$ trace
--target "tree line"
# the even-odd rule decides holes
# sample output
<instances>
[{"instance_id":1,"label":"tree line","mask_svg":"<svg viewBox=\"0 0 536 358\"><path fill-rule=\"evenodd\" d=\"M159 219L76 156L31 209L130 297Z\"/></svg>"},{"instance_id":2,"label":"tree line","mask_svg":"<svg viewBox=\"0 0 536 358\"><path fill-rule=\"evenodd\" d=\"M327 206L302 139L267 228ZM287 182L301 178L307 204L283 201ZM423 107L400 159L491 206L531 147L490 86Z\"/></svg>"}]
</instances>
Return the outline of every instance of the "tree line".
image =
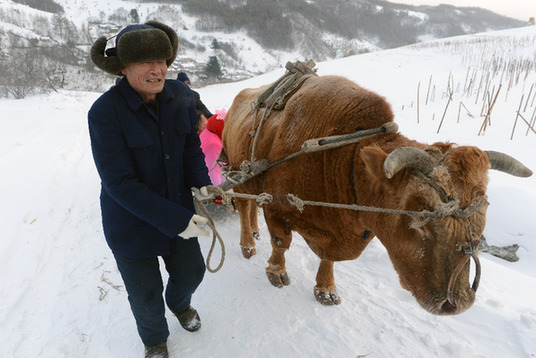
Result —
<instances>
[{"instance_id":1,"label":"tree line","mask_svg":"<svg viewBox=\"0 0 536 358\"><path fill-rule=\"evenodd\" d=\"M56 14L63 14L64 10L61 5L52 0L13 0L13 2L28 6L38 10L40 10Z\"/></svg>"},{"instance_id":2,"label":"tree line","mask_svg":"<svg viewBox=\"0 0 536 358\"><path fill-rule=\"evenodd\" d=\"M218 31L230 33L244 31L266 49L311 51L315 55L332 49L318 37L326 33L337 35L345 39L368 39L380 47L389 48L417 42L422 34L434 34L437 38L465 34L465 28L470 27L476 32L496 28L521 26L517 20L512 22L498 15L480 9L459 11L453 6L421 7L389 3L382 0L353 1L339 0L325 0L314 2L299 0L149 0L166 4L180 4L184 12L197 18L195 26L197 31ZM78 86L87 90L99 84L86 49L94 40L88 24L78 28L63 16L63 8L52 0L14 0L15 2L55 14L51 16L35 16L29 20L23 12L0 9L0 21L24 28L36 34L33 38L24 38L16 33L0 27L0 95L21 98L29 94L56 90L76 81ZM225 68L240 65L240 58L234 43L214 43L211 47L222 56L209 58L205 68L196 72L205 79L220 79L224 77L221 65ZM102 13L97 21L99 25L121 26L141 21L136 9L120 9L110 14ZM179 53L191 48L201 52L205 51L203 43L193 43L182 38L179 42ZM150 16L157 17L162 16L181 18L171 14L173 7L163 5ZM427 16L417 17L411 11L421 11Z\"/></svg>"},{"instance_id":3,"label":"tree line","mask_svg":"<svg viewBox=\"0 0 536 358\"><path fill-rule=\"evenodd\" d=\"M293 49L295 45L292 39L293 22L306 22L319 31L338 35L345 39L374 39L375 44L383 48L392 48L418 42L421 35L428 34L443 37L465 34L468 27L473 32L480 32L492 29L510 28L524 25L521 21L507 18L482 9L465 9L461 11L456 7L445 5L435 6L415 6L391 3L383 0L353 1L341 0L325 0L313 2L298 0L162 0L160 2L181 4L185 12L199 17L210 16L207 27L213 30L229 31L246 30L248 34L264 47L270 49ZM424 18L416 17L414 12L421 12L426 15Z\"/></svg>"}]
</instances>

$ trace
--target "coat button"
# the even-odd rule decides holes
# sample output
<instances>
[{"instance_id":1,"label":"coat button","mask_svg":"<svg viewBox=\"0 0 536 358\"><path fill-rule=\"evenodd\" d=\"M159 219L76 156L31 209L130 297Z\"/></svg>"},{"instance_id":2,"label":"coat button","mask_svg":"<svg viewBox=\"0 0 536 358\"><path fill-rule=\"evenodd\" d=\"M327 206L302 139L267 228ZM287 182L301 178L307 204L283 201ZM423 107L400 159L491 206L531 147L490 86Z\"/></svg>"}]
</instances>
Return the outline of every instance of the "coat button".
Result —
<instances>
[{"instance_id":1,"label":"coat button","mask_svg":"<svg viewBox=\"0 0 536 358\"><path fill-rule=\"evenodd\" d=\"M165 154L165 159L168 159L169 161L170 157L169 154Z\"/></svg>"}]
</instances>

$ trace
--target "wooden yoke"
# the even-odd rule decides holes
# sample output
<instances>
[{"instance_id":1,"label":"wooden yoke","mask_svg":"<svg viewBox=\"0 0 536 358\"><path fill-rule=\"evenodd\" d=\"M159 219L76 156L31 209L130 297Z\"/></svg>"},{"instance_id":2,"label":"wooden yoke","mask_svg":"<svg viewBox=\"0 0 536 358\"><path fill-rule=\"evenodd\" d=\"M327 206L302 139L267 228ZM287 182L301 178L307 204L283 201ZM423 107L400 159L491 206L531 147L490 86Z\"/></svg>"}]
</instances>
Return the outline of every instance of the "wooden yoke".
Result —
<instances>
[{"instance_id":1,"label":"wooden yoke","mask_svg":"<svg viewBox=\"0 0 536 358\"><path fill-rule=\"evenodd\" d=\"M287 72L259 95L256 100L252 102L252 113L259 108L267 108L279 110L283 109L288 100L301 86L305 80L311 76L316 76L315 62L310 60L306 63L297 60L295 63L287 62L286 66Z\"/></svg>"},{"instance_id":2,"label":"wooden yoke","mask_svg":"<svg viewBox=\"0 0 536 358\"><path fill-rule=\"evenodd\" d=\"M262 108L267 108L263 117L263 121L268 117L271 110L282 110L289 98L300 88L307 78L311 76L316 76L315 62L310 60L306 63L299 61L292 63L288 61L285 67L287 69L286 73L260 94L255 101L251 101L251 109L252 113ZM253 157L251 161L246 161L241 164L240 171L228 176L226 181L218 186L224 191L227 191L261 173L268 169L270 165L266 159L256 160ZM217 162L227 163L228 161L223 148ZM262 120L256 130L252 131L251 135L255 136L253 148L256 143L255 139L259 135L259 131L262 124Z\"/></svg>"}]
</instances>

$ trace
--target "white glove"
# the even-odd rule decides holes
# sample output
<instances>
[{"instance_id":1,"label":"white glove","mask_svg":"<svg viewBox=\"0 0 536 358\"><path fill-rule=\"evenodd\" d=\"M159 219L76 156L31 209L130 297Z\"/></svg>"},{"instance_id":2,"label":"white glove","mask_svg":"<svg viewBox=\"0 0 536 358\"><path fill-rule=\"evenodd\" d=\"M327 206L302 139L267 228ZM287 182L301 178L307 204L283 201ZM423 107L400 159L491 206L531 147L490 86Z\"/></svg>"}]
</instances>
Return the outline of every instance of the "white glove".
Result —
<instances>
[{"instance_id":1,"label":"white glove","mask_svg":"<svg viewBox=\"0 0 536 358\"><path fill-rule=\"evenodd\" d=\"M200 225L207 224L209 220L206 218L196 214L194 214L188 224L187 228L177 236L183 237L181 238L187 239L198 236L210 236L209 231L199 226Z\"/></svg>"},{"instance_id":2,"label":"white glove","mask_svg":"<svg viewBox=\"0 0 536 358\"><path fill-rule=\"evenodd\" d=\"M199 189L194 187L192 189L193 193L194 191L194 196L200 201L202 201L212 199L213 195L208 193L208 190L206 186L204 186L200 188Z\"/></svg>"}]
</instances>

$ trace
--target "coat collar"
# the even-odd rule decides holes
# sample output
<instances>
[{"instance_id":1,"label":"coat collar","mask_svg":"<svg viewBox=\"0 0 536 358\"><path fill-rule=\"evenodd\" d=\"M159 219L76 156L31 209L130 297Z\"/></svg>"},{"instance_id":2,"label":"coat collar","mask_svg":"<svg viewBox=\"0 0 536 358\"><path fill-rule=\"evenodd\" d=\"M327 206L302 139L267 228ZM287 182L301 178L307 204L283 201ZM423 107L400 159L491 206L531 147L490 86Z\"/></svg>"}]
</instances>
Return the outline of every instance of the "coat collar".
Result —
<instances>
[{"instance_id":1,"label":"coat collar","mask_svg":"<svg viewBox=\"0 0 536 358\"><path fill-rule=\"evenodd\" d=\"M131 110L135 111L139 109L144 105L144 103L139 94L131 87L126 78L122 78L118 85L117 85L120 92L125 99L127 104ZM168 81L167 79L163 90L156 96L160 102L175 98L175 94L170 89L167 85Z\"/></svg>"}]
</instances>

